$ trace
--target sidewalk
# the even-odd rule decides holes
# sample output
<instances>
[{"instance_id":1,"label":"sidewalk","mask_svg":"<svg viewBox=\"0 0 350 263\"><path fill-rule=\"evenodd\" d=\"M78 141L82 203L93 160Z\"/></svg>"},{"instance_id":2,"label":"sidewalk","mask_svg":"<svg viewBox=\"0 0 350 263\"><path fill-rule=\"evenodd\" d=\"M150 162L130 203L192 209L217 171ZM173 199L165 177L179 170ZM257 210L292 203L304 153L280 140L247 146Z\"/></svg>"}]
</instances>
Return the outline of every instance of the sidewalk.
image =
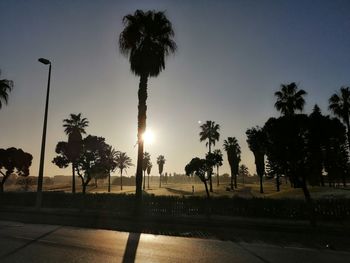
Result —
<instances>
[{"instance_id":1,"label":"sidewalk","mask_svg":"<svg viewBox=\"0 0 350 263\"><path fill-rule=\"evenodd\" d=\"M347 239L350 235L350 222L318 222L317 227L313 228L308 221L299 221L275 219L219 216L183 216L179 217L161 216L154 217L148 216L135 217L135 216L115 214L104 211L90 210L82 211L75 209L56 209L44 208L38 211L31 207L8 207L0 209L0 220L18 221L25 223L50 224L83 227L133 232L151 233L157 235L165 235L206 238L226 240L241 242L258 242L282 245L291 245L305 247L323 248L330 247L342 250L350 251L350 244Z\"/></svg>"}]
</instances>

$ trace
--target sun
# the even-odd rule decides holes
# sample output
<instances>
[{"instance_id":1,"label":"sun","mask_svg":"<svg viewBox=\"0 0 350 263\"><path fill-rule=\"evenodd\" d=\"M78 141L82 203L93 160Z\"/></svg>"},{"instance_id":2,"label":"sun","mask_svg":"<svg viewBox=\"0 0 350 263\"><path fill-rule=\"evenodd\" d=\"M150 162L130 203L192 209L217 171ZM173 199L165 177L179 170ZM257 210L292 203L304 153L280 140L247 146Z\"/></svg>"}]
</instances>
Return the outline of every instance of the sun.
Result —
<instances>
[{"instance_id":1,"label":"sun","mask_svg":"<svg viewBox=\"0 0 350 263\"><path fill-rule=\"evenodd\" d=\"M142 137L143 140L145 144L152 144L154 141L154 133L150 130L146 130Z\"/></svg>"}]
</instances>

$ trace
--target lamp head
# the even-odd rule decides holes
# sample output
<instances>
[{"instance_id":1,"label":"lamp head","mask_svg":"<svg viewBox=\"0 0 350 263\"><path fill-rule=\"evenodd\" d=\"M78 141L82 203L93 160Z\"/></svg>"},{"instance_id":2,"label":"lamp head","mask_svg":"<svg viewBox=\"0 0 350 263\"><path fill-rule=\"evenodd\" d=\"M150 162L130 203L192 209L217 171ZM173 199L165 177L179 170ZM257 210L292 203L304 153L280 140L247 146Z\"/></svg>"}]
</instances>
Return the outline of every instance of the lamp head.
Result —
<instances>
[{"instance_id":1,"label":"lamp head","mask_svg":"<svg viewBox=\"0 0 350 263\"><path fill-rule=\"evenodd\" d=\"M44 58L39 58L38 61L46 65L48 65L52 63L48 60Z\"/></svg>"}]
</instances>

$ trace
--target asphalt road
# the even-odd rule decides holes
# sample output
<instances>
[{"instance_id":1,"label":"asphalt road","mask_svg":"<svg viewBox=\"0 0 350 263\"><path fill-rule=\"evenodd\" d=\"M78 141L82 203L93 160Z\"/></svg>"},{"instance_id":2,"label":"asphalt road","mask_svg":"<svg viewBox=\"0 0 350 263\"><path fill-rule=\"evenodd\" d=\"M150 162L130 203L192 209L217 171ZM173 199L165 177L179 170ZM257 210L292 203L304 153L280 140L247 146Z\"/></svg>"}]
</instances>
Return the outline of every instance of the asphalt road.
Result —
<instances>
[{"instance_id":1,"label":"asphalt road","mask_svg":"<svg viewBox=\"0 0 350 263\"><path fill-rule=\"evenodd\" d=\"M160 262L164 263L169 262L213 262L217 263L226 262L251 262L264 263L281 262L286 263L319 262L349 262L350 252L313 249L289 246L285 247L260 243L254 243L223 241L212 239L189 238L147 234L132 233L107 230L89 229L52 225L27 224L5 221L0 221L0 263L19 262L51 263L90 262L101 262L105 263L112 262Z\"/></svg>"}]
</instances>

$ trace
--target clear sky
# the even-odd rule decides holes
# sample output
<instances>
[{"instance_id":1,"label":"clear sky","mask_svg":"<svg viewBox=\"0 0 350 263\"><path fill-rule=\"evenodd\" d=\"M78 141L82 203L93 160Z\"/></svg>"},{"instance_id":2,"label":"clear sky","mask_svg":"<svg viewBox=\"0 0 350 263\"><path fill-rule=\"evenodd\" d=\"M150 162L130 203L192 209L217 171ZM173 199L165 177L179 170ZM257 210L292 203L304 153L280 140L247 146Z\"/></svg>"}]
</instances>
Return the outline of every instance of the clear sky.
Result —
<instances>
[{"instance_id":1,"label":"clear sky","mask_svg":"<svg viewBox=\"0 0 350 263\"><path fill-rule=\"evenodd\" d=\"M122 28L122 17L139 9L165 10L174 27L179 51L167 60L166 68L159 77L150 79L149 84L148 114L147 125L155 134L155 143L146 146L146 151L150 152L154 165L158 155L163 154L167 160L165 167L166 172L183 173L185 165L195 156L204 157L206 151L205 144L199 142L199 121L213 120L221 125L221 137L215 147L222 149L223 140L229 136L237 137L242 149L242 162L255 172L253 156L247 146L245 133L246 129L256 125L262 126L269 117L278 115L273 106L275 100L273 94L282 83L297 82L301 88L307 91L305 112L309 113L316 102L327 115L327 99L343 85L350 85L350 1L301 1L265 0L219 1L144 1L112 1L64 0L59 1L1 0L0 30L1 34L0 51L2 77L14 80L15 86L9 98L9 104L0 110L1 135L0 147L19 147L35 156L30 174L37 175L38 171L48 68L36 61L40 57L51 59L53 65L46 152L45 175L70 174L71 169L61 170L50 162L55 155L54 149L58 141L67 140L62 127L62 120L72 113L82 113L90 122L87 133L102 136L118 150L126 151L136 164L137 92L139 79L130 73L128 60L119 53L117 40ZM229 168L225 154L225 163L221 171L228 172ZM129 175L134 174L135 168L128 170ZM151 174L158 174L155 167Z\"/></svg>"}]
</instances>

